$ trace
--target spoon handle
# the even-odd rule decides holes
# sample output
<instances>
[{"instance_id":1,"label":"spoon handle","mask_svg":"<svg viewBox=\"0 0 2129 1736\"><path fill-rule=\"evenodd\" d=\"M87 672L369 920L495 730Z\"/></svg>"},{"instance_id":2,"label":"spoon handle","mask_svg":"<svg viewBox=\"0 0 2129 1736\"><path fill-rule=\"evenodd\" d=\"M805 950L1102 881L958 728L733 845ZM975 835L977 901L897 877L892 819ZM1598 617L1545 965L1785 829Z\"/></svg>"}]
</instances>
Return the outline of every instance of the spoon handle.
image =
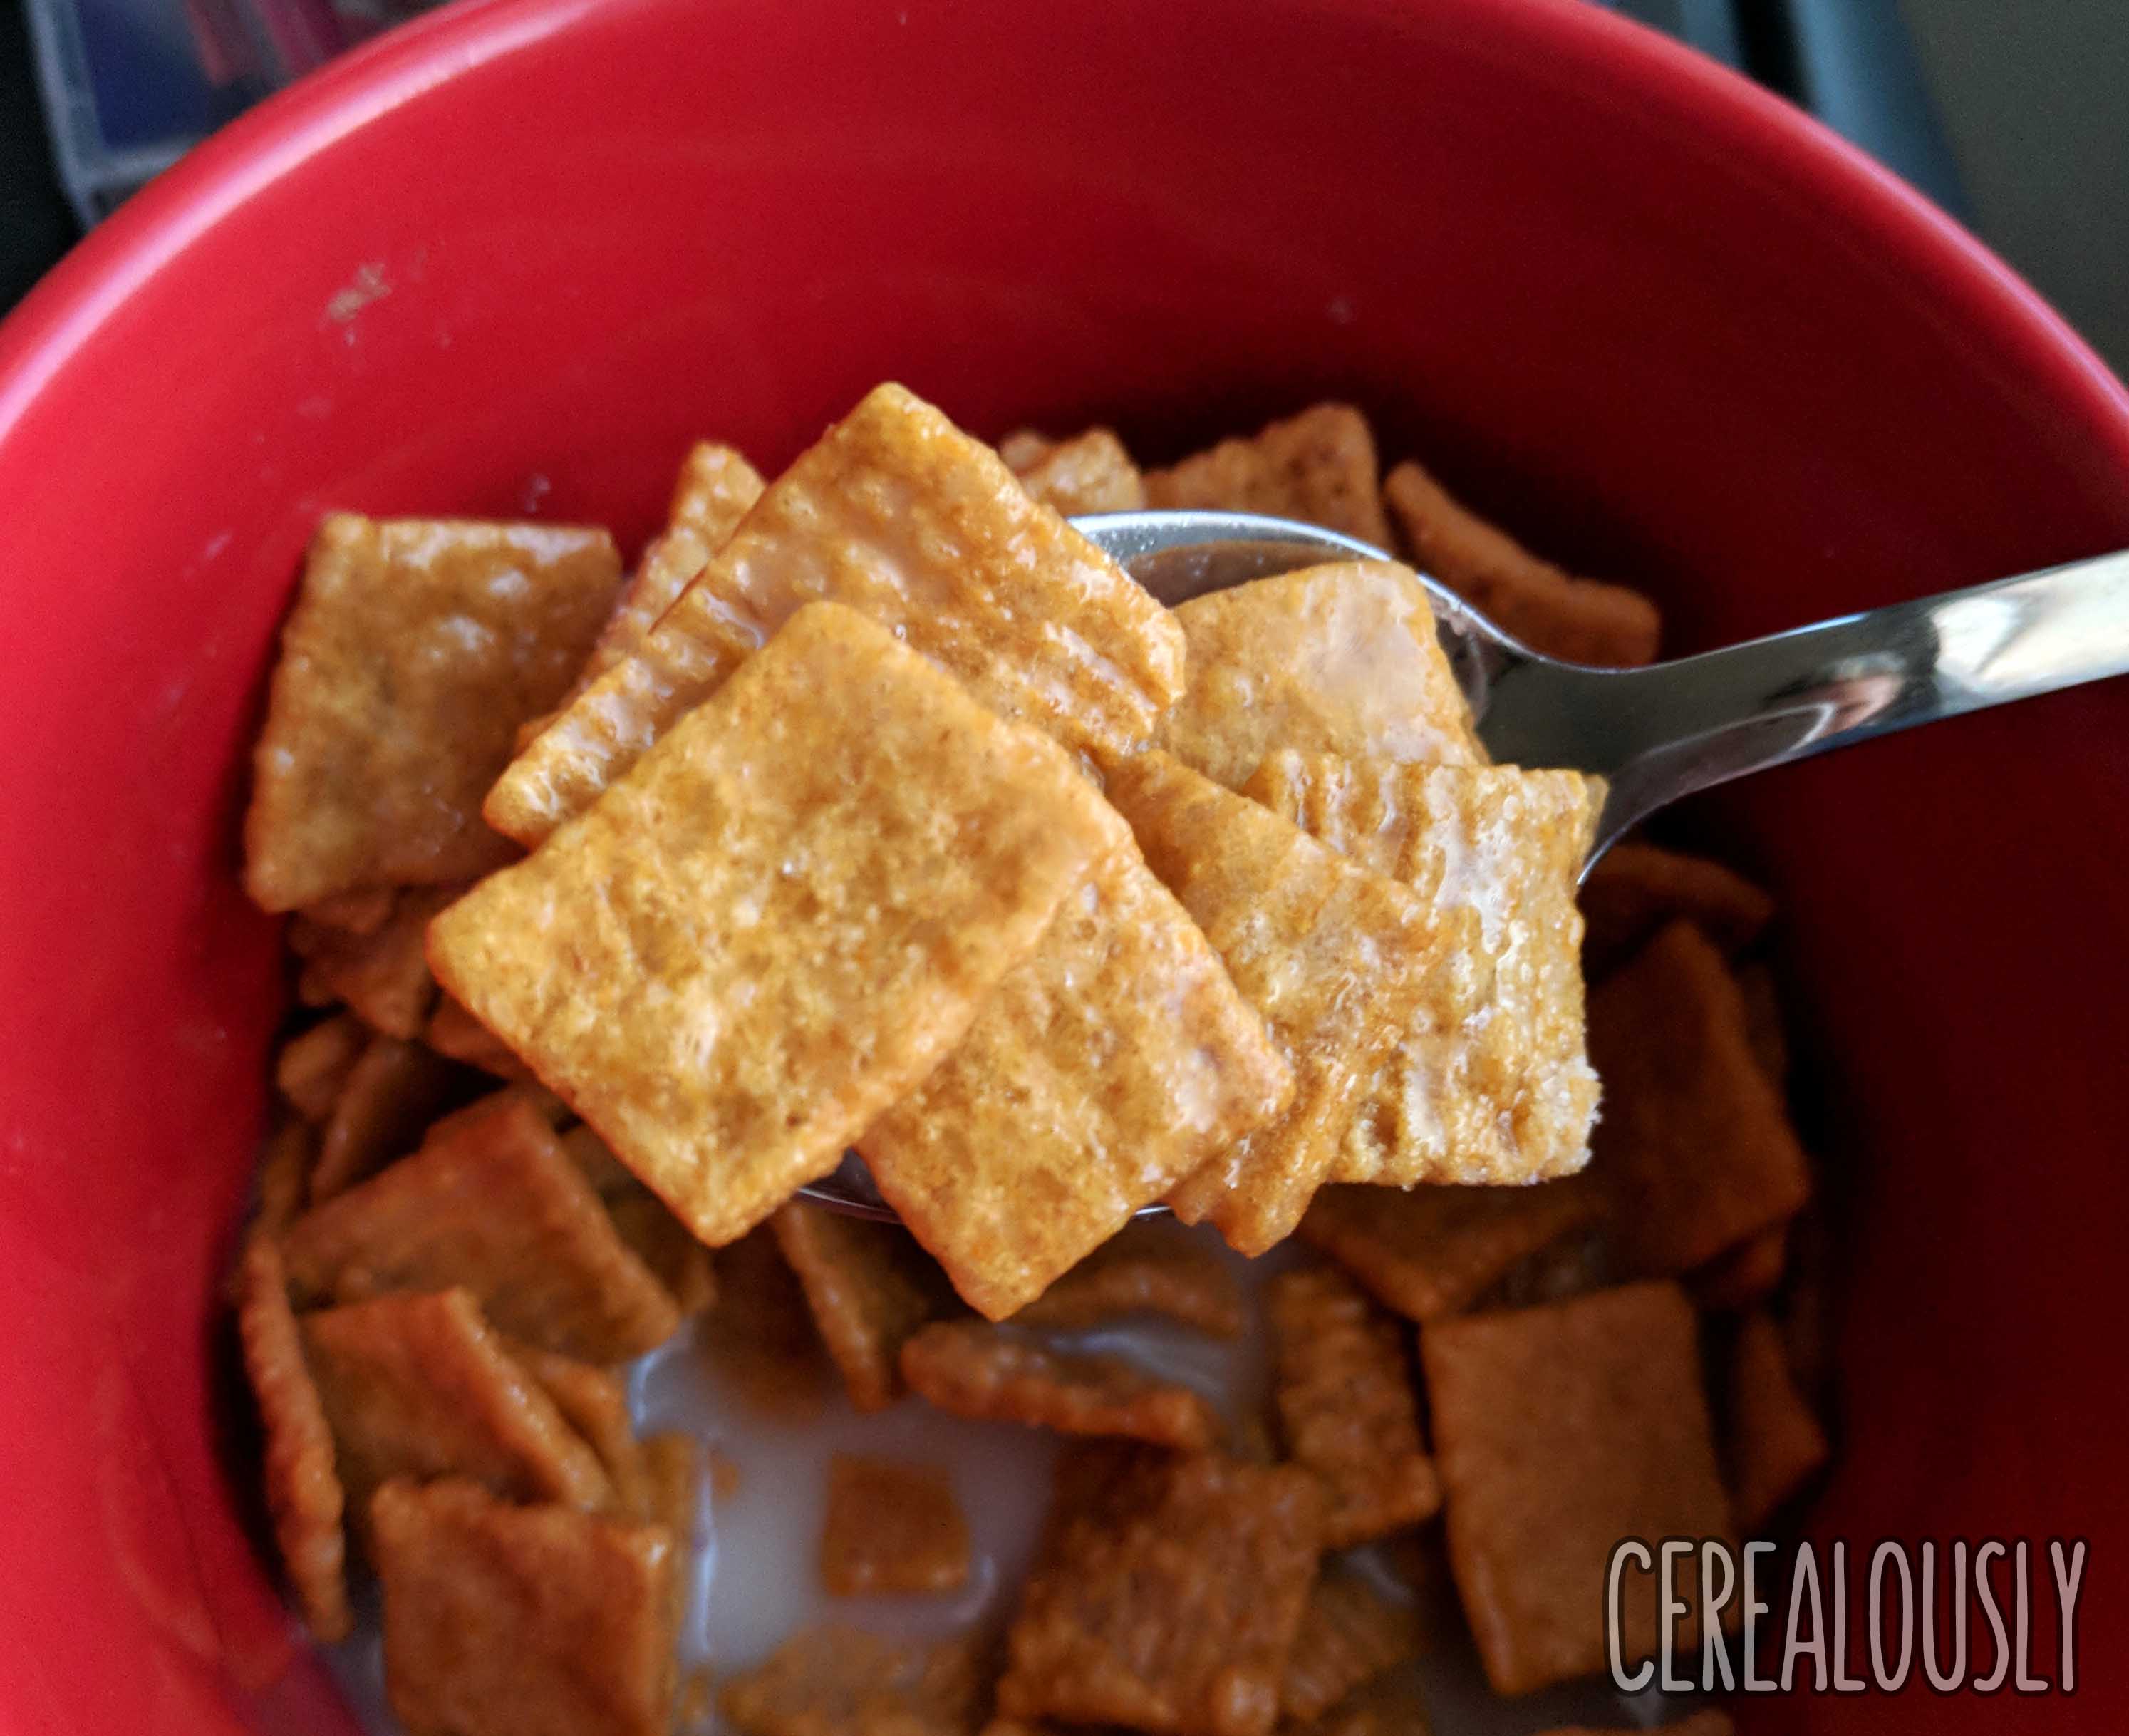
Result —
<instances>
[{"instance_id":1,"label":"spoon handle","mask_svg":"<svg viewBox=\"0 0 2129 1736\"><path fill-rule=\"evenodd\" d=\"M1683 796L1728 780L1894 731L2129 671L2129 550L1840 618L1686 659L1631 670L1602 671L1535 660L1512 662L1495 675L1482 729L1488 749L1503 762L1571 766L1604 775L1612 784L1593 856L1647 814Z\"/></svg>"}]
</instances>

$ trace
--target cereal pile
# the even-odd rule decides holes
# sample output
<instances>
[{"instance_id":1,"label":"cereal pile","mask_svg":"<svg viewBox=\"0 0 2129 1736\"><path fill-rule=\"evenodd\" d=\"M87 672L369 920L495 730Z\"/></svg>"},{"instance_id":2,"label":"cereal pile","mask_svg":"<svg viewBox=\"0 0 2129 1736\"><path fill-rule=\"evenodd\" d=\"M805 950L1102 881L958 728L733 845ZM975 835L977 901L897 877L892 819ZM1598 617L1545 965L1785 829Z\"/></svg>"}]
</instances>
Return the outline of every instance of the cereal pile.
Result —
<instances>
[{"instance_id":1,"label":"cereal pile","mask_svg":"<svg viewBox=\"0 0 2129 1736\"><path fill-rule=\"evenodd\" d=\"M1600 1669L1604 1563L1622 1538L1732 1537L1765 1525L1827 1455L1811 1402L1823 1338L1808 1163L1787 1118L1781 1014L1752 950L1772 913L1766 895L1717 864L1630 843L1575 889L1603 791L1579 773L1489 764L1437 641L1425 586L1391 561L1318 566L1163 608L1061 516L1151 504L1258 509L1397 546L1541 650L1615 665L1652 658L1659 622L1646 598L1555 569L1465 511L1413 463L1382 477L1366 422L1331 404L1145 475L1108 431L983 446L901 388L881 386L772 483L715 445L688 455L665 527L628 574L600 530L331 515L317 530L274 673L245 832L247 889L288 923L302 1007L274 1064L281 1105L235 1279L238 1328L266 1436L263 1476L291 1590L321 1639L351 1632L350 1576L374 1576L391 1707L413 1736L644 1736L721 1725L753 1736L1025 1736L1105 1728L1182 1736L1423 1731L1407 1666L1429 1642L1413 1584L1450 1580L1493 1688L1518 1695ZM690 1323L724 1385L765 1415L803 1421L787 1374L822 1348L860 1412L908 1402L1064 1435L1040 1547L1002 1626L910 1646L838 1624L803 1629L754 1669L682 1680L674 1647L699 1503L745 1500L732 1468L686 1433L637 1434L622 1370ZM845 1453L831 1461L817 1571L828 1596L941 1597L970 1581L970 1528L941 1467ZM1263 1404L1234 1407L1073 1334L1145 1314L1234 1340L1260 1314L1271 1367ZM858 1152L900 1225L839 1215L797 1195ZM1157 1204L1277 1270L1251 1293L1215 1247L1138 1213ZM1631 1658L1658 1648L1656 1587L1643 1579L1623 1606Z\"/></svg>"}]
</instances>

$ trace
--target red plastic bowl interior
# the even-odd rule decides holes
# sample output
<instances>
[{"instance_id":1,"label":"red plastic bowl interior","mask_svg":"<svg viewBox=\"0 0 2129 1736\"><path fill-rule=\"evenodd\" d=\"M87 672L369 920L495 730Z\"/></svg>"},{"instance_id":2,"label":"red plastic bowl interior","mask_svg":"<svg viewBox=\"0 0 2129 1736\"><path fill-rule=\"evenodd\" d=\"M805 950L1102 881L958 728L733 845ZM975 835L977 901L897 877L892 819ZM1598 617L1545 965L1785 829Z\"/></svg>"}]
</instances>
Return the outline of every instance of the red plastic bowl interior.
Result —
<instances>
[{"instance_id":1,"label":"red plastic bowl interior","mask_svg":"<svg viewBox=\"0 0 2129 1736\"><path fill-rule=\"evenodd\" d=\"M1807 122L1652 36L1569 0L1030 0L995 7L922 0L510 0L451 10L362 52L232 127L85 244L0 335L0 1726L92 1735L344 1727L279 1610L219 1467L213 1299L262 1116L262 1047L276 1012L275 931L237 893L233 823L272 637L307 531L324 508L590 517L643 535L688 437L713 433L777 465L872 382L895 375L981 432L1112 418L1152 454L1329 392L1365 402L1387 435L1566 560L1657 589L1684 650L2129 543L2129 398L2026 290L1970 242ZM1755 1707L1751 1729L2121 1729L2122 1614L2098 1589L2128 1548L2129 1329L2121 1248L2129 1190L2114 1094L2129 958L2129 689L2039 701L1765 779L1699 814L1784 895L1787 953L1823 1097L1812 1130L1846 1199L1843 1460L1816 1521L1827 1537L2089 1537L2089 1685L2074 1703L1882 1699Z\"/></svg>"}]
</instances>

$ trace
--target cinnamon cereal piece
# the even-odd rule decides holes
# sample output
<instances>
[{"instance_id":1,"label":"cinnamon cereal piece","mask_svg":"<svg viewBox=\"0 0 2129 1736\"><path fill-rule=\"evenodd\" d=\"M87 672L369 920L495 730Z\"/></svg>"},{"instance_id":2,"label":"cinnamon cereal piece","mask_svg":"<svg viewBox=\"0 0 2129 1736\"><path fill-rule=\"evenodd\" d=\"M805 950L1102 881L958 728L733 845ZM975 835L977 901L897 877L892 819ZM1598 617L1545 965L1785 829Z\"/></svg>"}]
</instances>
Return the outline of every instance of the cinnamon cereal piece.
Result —
<instances>
[{"instance_id":1,"label":"cinnamon cereal piece","mask_svg":"<svg viewBox=\"0 0 2129 1736\"><path fill-rule=\"evenodd\" d=\"M765 1662L727 1679L719 1700L723 1717L744 1736L973 1736L980 1722L984 1681L979 1647L969 1638L949 1639L930 1645L894 1644L859 1629L832 1624L804 1629L785 1641Z\"/></svg>"},{"instance_id":2,"label":"cinnamon cereal piece","mask_svg":"<svg viewBox=\"0 0 2129 1736\"><path fill-rule=\"evenodd\" d=\"M1160 605L1050 510L1031 500L997 455L903 389L889 384L876 389L769 488L738 529L623 662L607 670L517 758L492 793L484 811L496 827L529 845L583 809L806 603L825 599L857 609L955 676L993 714L1045 729L1072 751L1126 753L1147 739L1159 712L1183 687L1182 634ZM830 684L839 705L858 689Z\"/></svg>"},{"instance_id":3,"label":"cinnamon cereal piece","mask_svg":"<svg viewBox=\"0 0 2129 1736\"><path fill-rule=\"evenodd\" d=\"M399 1290L465 1287L500 1330L541 1347L603 1364L628 1359L661 1343L679 1323L673 1298L620 1239L597 1197L565 1156L538 1109L522 1094L507 1090L437 1124L417 1153L312 1211L290 1230L286 1251L290 1279L299 1297L351 1302Z\"/></svg>"},{"instance_id":4,"label":"cinnamon cereal piece","mask_svg":"<svg viewBox=\"0 0 2129 1736\"><path fill-rule=\"evenodd\" d=\"M1712 1310L1740 1310L1765 1300L1779 1288L1787 1265L1789 1224L1785 1219L1749 1237L1690 1274L1687 1281L1698 1304Z\"/></svg>"},{"instance_id":5,"label":"cinnamon cereal piece","mask_svg":"<svg viewBox=\"0 0 2129 1736\"><path fill-rule=\"evenodd\" d=\"M839 1453L831 1459L820 1560L822 1582L831 1596L941 1593L957 1590L968 1581L970 1556L969 1536L947 1471L941 1467Z\"/></svg>"},{"instance_id":6,"label":"cinnamon cereal piece","mask_svg":"<svg viewBox=\"0 0 2129 1736\"><path fill-rule=\"evenodd\" d=\"M1293 1460L1319 1476L1325 1486L1325 1543L1336 1549L1379 1538L1430 1517L1441 1503L1435 1469L1422 1447L1417 1399L1401 1325L1336 1269L1313 1266L1280 1273L1267 1286L1267 1303L1275 1367L1274 1397L1285 1442Z\"/></svg>"},{"instance_id":7,"label":"cinnamon cereal piece","mask_svg":"<svg viewBox=\"0 0 2129 1736\"><path fill-rule=\"evenodd\" d=\"M352 1066L322 1134L317 1164L312 1175L309 1195L313 1204L327 1200L414 1148L426 1128L458 1095L461 1076L450 1062L418 1045L381 1034L372 1040Z\"/></svg>"},{"instance_id":8,"label":"cinnamon cereal piece","mask_svg":"<svg viewBox=\"0 0 2129 1736\"><path fill-rule=\"evenodd\" d=\"M269 1234L254 1234L246 1241L237 1271L237 1319L245 1370L265 1428L264 1484L278 1547L305 1621L319 1641L336 1644L353 1629L345 1580L345 1493L336 1469L333 1437L303 1357L298 1325L289 1306L279 1245Z\"/></svg>"},{"instance_id":9,"label":"cinnamon cereal piece","mask_svg":"<svg viewBox=\"0 0 2129 1736\"><path fill-rule=\"evenodd\" d=\"M860 1219L795 1199L781 1208L769 1222L779 1247L798 1280L822 1339L841 1372L854 1409L864 1413L885 1409L903 1390L897 1362L903 1343L947 1305L946 1286L936 1266L905 1231L896 1225Z\"/></svg>"},{"instance_id":10,"label":"cinnamon cereal piece","mask_svg":"<svg viewBox=\"0 0 2129 1736\"><path fill-rule=\"evenodd\" d=\"M1318 1719L1360 1686L1422 1654L1426 1641L1418 1606L1408 1601L1393 1602L1365 1578L1348 1568L1326 1567L1311 1590L1281 1687L1281 1710L1284 1718L1305 1723Z\"/></svg>"},{"instance_id":11,"label":"cinnamon cereal piece","mask_svg":"<svg viewBox=\"0 0 2129 1736\"><path fill-rule=\"evenodd\" d=\"M1523 1187L1478 1188L1425 1186L1406 1192L1365 1186L1336 1186L1320 1192L1298 1228L1299 1238L1336 1260L1385 1305L1416 1321L1426 1322L1462 1311L1529 1257L1600 1214L1603 1200L1593 1188L1573 1180Z\"/></svg>"},{"instance_id":12,"label":"cinnamon cereal piece","mask_svg":"<svg viewBox=\"0 0 2129 1736\"><path fill-rule=\"evenodd\" d=\"M922 1078L961 1037L991 986L1032 951L1060 901L1114 837L1113 818L1065 754L1041 734L1005 723L886 630L850 609L811 604L580 818L522 864L491 876L431 925L430 959L449 990L532 1066L707 1243L729 1242L838 1161L849 1142Z\"/></svg>"},{"instance_id":13,"label":"cinnamon cereal piece","mask_svg":"<svg viewBox=\"0 0 2129 1736\"><path fill-rule=\"evenodd\" d=\"M282 1119L268 1137L259 1165L253 1224L254 1230L278 1238L304 1209L317 1149L317 1131L303 1120L292 1118Z\"/></svg>"},{"instance_id":14,"label":"cinnamon cereal piece","mask_svg":"<svg viewBox=\"0 0 2129 1736\"><path fill-rule=\"evenodd\" d=\"M532 1073L507 1047L454 997L441 993L426 1029L424 1041L430 1049L496 1076L517 1083L535 1083Z\"/></svg>"},{"instance_id":15,"label":"cinnamon cereal piece","mask_svg":"<svg viewBox=\"0 0 2129 1736\"><path fill-rule=\"evenodd\" d=\"M1296 1075L1289 1107L1184 1180L1169 1201L1186 1223L1209 1219L1236 1250L1255 1256L1289 1233L1331 1166L1367 1082L1412 1025L1429 985L1431 928L1410 890L1347 862L1259 804L1225 789L1157 751L1113 767L1108 794L1132 825L1149 864L1206 934L1245 998L1265 1020Z\"/></svg>"},{"instance_id":16,"label":"cinnamon cereal piece","mask_svg":"<svg viewBox=\"0 0 2129 1736\"><path fill-rule=\"evenodd\" d=\"M1246 1321L1240 1285L1229 1262L1174 1223L1149 1219L1133 1221L1012 1316L1015 1323L1078 1331L1134 1314L1160 1314L1214 1337L1230 1339L1241 1336Z\"/></svg>"},{"instance_id":17,"label":"cinnamon cereal piece","mask_svg":"<svg viewBox=\"0 0 2129 1736\"><path fill-rule=\"evenodd\" d=\"M517 1340L506 1344L511 1358L540 1386L564 1421L591 1447L610 1483L619 1511L640 1518L664 1519L650 1508L651 1486L641 1444L634 1433L624 1382L611 1371Z\"/></svg>"},{"instance_id":18,"label":"cinnamon cereal piece","mask_svg":"<svg viewBox=\"0 0 2129 1736\"><path fill-rule=\"evenodd\" d=\"M606 1198L607 1212L619 1236L670 1294L683 1318L701 1314L717 1300L710 1252L657 1196L638 1183Z\"/></svg>"},{"instance_id":19,"label":"cinnamon cereal piece","mask_svg":"<svg viewBox=\"0 0 2129 1736\"><path fill-rule=\"evenodd\" d=\"M548 525L416 520L379 521L336 513L318 526L273 678L267 719L255 748L253 794L245 822L245 885L255 901L270 911L286 911L360 889L472 879L515 853L480 822L480 802L510 756L518 723L551 707L566 689L610 612L620 572L615 547L605 531Z\"/></svg>"},{"instance_id":20,"label":"cinnamon cereal piece","mask_svg":"<svg viewBox=\"0 0 2129 1736\"><path fill-rule=\"evenodd\" d=\"M1218 1437L1217 1419L1207 1400L1188 1388L1159 1381L1115 1357L1069 1355L1046 1349L1018 1328L964 1320L934 1323L914 1334L903 1347L900 1368L910 1387L937 1409L968 1419L1014 1422L1073 1434L1122 1436L1182 1449L1207 1448Z\"/></svg>"},{"instance_id":21,"label":"cinnamon cereal piece","mask_svg":"<svg viewBox=\"0 0 2129 1736\"><path fill-rule=\"evenodd\" d=\"M1026 429L1008 436L998 444L998 454L1031 497L1067 517L1142 509L1147 504L1144 478L1119 438L1108 428L1096 427L1068 439L1053 441Z\"/></svg>"},{"instance_id":22,"label":"cinnamon cereal piece","mask_svg":"<svg viewBox=\"0 0 2129 1736\"><path fill-rule=\"evenodd\" d=\"M630 1524L555 1504L521 1507L497 1500L473 1483L449 1478L424 1486L396 1480L378 1491L371 1511L382 1600L386 1686L393 1709L412 1736L667 1736L675 1699L669 1585L677 1571L675 1542L664 1526Z\"/></svg>"},{"instance_id":23,"label":"cinnamon cereal piece","mask_svg":"<svg viewBox=\"0 0 2129 1736\"><path fill-rule=\"evenodd\" d=\"M1829 1447L1824 1431L1795 1383L1779 1327L1763 1309L1747 1314L1740 1325L1731 1354L1727 1427L1729 1479L1741 1532L1749 1536L1768 1521L1829 1457Z\"/></svg>"},{"instance_id":24,"label":"cinnamon cereal piece","mask_svg":"<svg viewBox=\"0 0 2129 1736\"><path fill-rule=\"evenodd\" d=\"M1422 1020L1379 1075L1371 1094L1376 1113L1356 1118L1333 1175L1344 1181L1511 1183L1570 1174L1586 1163L1599 1085L1584 1053L1580 918L1574 891L1603 799L1603 783L1570 771L1527 771L1514 767L1429 766L1279 751L1265 761L1244 790L1361 866L1410 885L1431 913L1445 966Z\"/></svg>"},{"instance_id":25,"label":"cinnamon cereal piece","mask_svg":"<svg viewBox=\"0 0 2129 1736\"><path fill-rule=\"evenodd\" d=\"M1605 1663L1605 1576L1611 1551L1622 1538L1730 1538L1728 1504L1717 1471L1692 1307L1674 1283L1638 1284L1544 1307L1434 1322L1422 1332L1421 1343L1446 1512L1449 1548L1461 1600L1491 1684L1512 1695L1598 1670ZM1621 1657L1628 1666L1655 1652L1660 1638L1655 1576L1628 1574L1623 1589ZM1697 1600L1688 1571L1675 1589L1690 1607L1675 1642L1688 1653L1698 1643Z\"/></svg>"},{"instance_id":26,"label":"cinnamon cereal piece","mask_svg":"<svg viewBox=\"0 0 2129 1736\"><path fill-rule=\"evenodd\" d=\"M291 946L307 960L302 979L301 997L309 1004L345 1003L369 1027L390 1036L409 1041L421 1035L437 990L422 952L427 921L455 899L464 887L454 885L408 889L399 894L388 920L368 934L314 926L300 943L292 932ZM292 929L304 923L300 916L292 922Z\"/></svg>"},{"instance_id":27,"label":"cinnamon cereal piece","mask_svg":"<svg viewBox=\"0 0 2129 1736\"><path fill-rule=\"evenodd\" d=\"M1385 551L1390 547L1389 527L1380 498L1379 465L1372 432L1362 413L1346 404L1324 402L1286 420L1271 422L1253 436L1226 439L1165 470L1148 472L1144 482L1146 503L1156 508L1203 508L1249 512L1300 520L1352 537Z\"/></svg>"},{"instance_id":28,"label":"cinnamon cereal piece","mask_svg":"<svg viewBox=\"0 0 2129 1736\"><path fill-rule=\"evenodd\" d=\"M370 1041L363 1023L346 1013L325 1018L283 1044L275 1061L275 1084L280 1094L306 1121L321 1124L331 1117L357 1061Z\"/></svg>"},{"instance_id":29,"label":"cinnamon cereal piece","mask_svg":"<svg viewBox=\"0 0 2129 1736\"><path fill-rule=\"evenodd\" d=\"M1593 982L1625 963L1672 920L1682 917L1693 921L1722 951L1733 955L1753 942L1772 918L1774 905L1770 895L1722 863L1630 841L1613 846L1593 866L1582 888L1581 901L1587 926L1584 944L1585 966Z\"/></svg>"},{"instance_id":30,"label":"cinnamon cereal piece","mask_svg":"<svg viewBox=\"0 0 2129 1736\"><path fill-rule=\"evenodd\" d=\"M1801 1208L1810 1191L1809 1170L1779 1096L1750 1051L1742 997L1720 953L1693 925L1676 922L1592 994L1590 1054L1607 1087L1605 1116L1595 1135L1596 1175L1608 1194L1620 1250L1630 1270L1650 1276L1687 1272Z\"/></svg>"},{"instance_id":31,"label":"cinnamon cereal piece","mask_svg":"<svg viewBox=\"0 0 2129 1736\"><path fill-rule=\"evenodd\" d=\"M1008 1667L997 1690L998 1712L1011 1719L1118 1723L1175 1736L1265 1736L1277 1715L1280 1687L1321 1550L1321 1495L1315 1478L1297 1467L1250 1466L1207 1454L1180 1456L1107 1446L1073 1449L1060 1462L1050 1522L1007 1635Z\"/></svg>"},{"instance_id":32,"label":"cinnamon cereal piece","mask_svg":"<svg viewBox=\"0 0 2129 1736\"><path fill-rule=\"evenodd\" d=\"M766 1224L716 1252L717 1300L698 1329L698 1350L720 1383L729 1386L748 1409L774 1421L791 1425L812 1420L821 1413L828 1386L829 1366L805 1294Z\"/></svg>"},{"instance_id":33,"label":"cinnamon cereal piece","mask_svg":"<svg viewBox=\"0 0 2129 1736\"><path fill-rule=\"evenodd\" d=\"M1198 596L1174 611L1188 642L1189 688L1161 719L1156 742L1195 770L1230 788L1241 789L1267 754L1279 747L1398 761L1469 765L1484 760L1472 731L1468 708L1440 642L1428 593L1412 571L1388 562L1350 562L1307 568Z\"/></svg>"},{"instance_id":34,"label":"cinnamon cereal piece","mask_svg":"<svg viewBox=\"0 0 2129 1736\"><path fill-rule=\"evenodd\" d=\"M1124 835L1117 849L1063 903L1032 957L1003 980L954 1053L867 1131L859 1144L883 1196L941 1263L964 1299L993 1319L1011 1314L1192 1172L1279 1111L1292 1091L1292 1071L1209 943Z\"/></svg>"},{"instance_id":35,"label":"cinnamon cereal piece","mask_svg":"<svg viewBox=\"0 0 2129 1736\"><path fill-rule=\"evenodd\" d=\"M1656 657L1661 617L1651 599L1628 588L1576 577L1531 554L1504 532L1463 507L1417 464L1407 461L1393 470L1384 485L1385 498L1415 564L1461 596L1507 632L1544 655L1571 662L1609 666L1645 665Z\"/></svg>"},{"instance_id":36,"label":"cinnamon cereal piece","mask_svg":"<svg viewBox=\"0 0 2129 1736\"><path fill-rule=\"evenodd\" d=\"M378 885L339 894L302 907L295 914L310 923L360 936L374 933L388 920L398 901L398 888Z\"/></svg>"},{"instance_id":37,"label":"cinnamon cereal piece","mask_svg":"<svg viewBox=\"0 0 2129 1736\"><path fill-rule=\"evenodd\" d=\"M678 1561L684 1564L698 1545L704 1454L700 1443L685 1434L662 1431L645 1438L641 1444L645 1482L643 1517L665 1528L674 1538ZM677 1570L670 1582L668 1616L669 1629L676 1633L685 1611L687 1584Z\"/></svg>"}]
</instances>

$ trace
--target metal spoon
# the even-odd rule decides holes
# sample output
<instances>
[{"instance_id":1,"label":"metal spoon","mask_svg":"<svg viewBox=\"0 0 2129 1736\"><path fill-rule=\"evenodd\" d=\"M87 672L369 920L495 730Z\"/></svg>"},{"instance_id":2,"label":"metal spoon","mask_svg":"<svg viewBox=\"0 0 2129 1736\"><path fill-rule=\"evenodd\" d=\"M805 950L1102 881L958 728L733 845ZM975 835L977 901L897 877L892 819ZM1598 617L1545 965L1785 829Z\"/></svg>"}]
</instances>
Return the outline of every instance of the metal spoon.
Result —
<instances>
[{"instance_id":1,"label":"metal spoon","mask_svg":"<svg viewBox=\"0 0 2129 1736\"><path fill-rule=\"evenodd\" d=\"M1522 646L1436 580L1426 579L1445 650L1489 755L1498 763L1579 770L1605 777L1609 791L1584 871L1627 830L1679 798L1746 775L1922 723L2129 672L2129 550L1826 622L1691 657L1627 670L1560 663ZM1151 511L1078 517L1072 523L1156 597L1170 606L1252 579L1325 562L1392 558L1362 541L1300 522L1239 513ZM810 1199L869 1216L892 1218L854 1153L836 1173L801 1190Z\"/></svg>"}]
</instances>

